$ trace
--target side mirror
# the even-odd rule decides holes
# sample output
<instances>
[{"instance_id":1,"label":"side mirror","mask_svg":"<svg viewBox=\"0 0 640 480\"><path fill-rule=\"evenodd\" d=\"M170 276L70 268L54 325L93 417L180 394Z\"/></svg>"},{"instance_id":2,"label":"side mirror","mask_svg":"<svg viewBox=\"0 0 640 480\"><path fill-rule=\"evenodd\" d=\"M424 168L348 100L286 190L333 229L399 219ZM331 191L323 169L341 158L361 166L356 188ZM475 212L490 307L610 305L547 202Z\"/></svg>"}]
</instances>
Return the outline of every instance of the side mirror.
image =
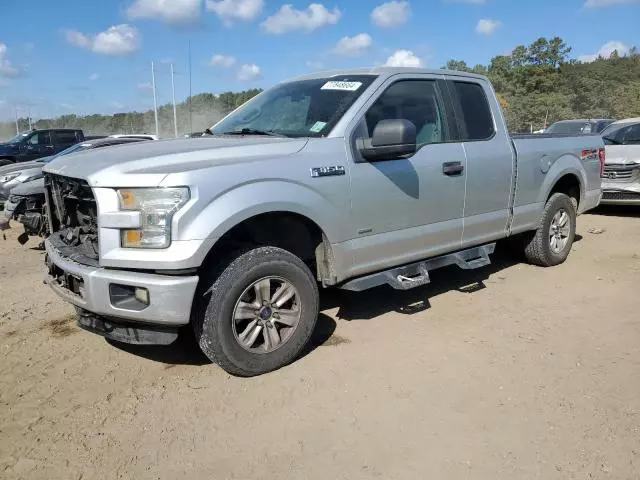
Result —
<instances>
[{"instance_id":1,"label":"side mirror","mask_svg":"<svg viewBox=\"0 0 640 480\"><path fill-rule=\"evenodd\" d=\"M416 152L416 127L411 121L404 119L390 119L379 121L374 130L372 138L359 138L357 141L358 148L363 158L369 161L374 161L391 160L410 155Z\"/></svg>"}]
</instances>

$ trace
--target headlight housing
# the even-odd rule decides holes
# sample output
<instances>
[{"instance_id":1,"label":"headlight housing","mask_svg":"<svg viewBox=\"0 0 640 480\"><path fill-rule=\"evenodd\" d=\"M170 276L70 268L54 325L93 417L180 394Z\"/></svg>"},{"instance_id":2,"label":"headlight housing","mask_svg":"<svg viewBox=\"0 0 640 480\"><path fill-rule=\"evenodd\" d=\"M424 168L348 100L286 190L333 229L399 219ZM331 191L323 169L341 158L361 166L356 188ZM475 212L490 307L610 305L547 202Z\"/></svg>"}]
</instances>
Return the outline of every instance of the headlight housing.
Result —
<instances>
[{"instance_id":1,"label":"headlight housing","mask_svg":"<svg viewBox=\"0 0 640 480\"><path fill-rule=\"evenodd\" d=\"M185 187L176 188L131 188L118 190L120 210L141 211L141 228L123 230L121 234L121 245L125 248L147 248L156 249L167 248L171 242L171 225L173 216L190 198L189 189Z\"/></svg>"},{"instance_id":2,"label":"headlight housing","mask_svg":"<svg viewBox=\"0 0 640 480\"><path fill-rule=\"evenodd\" d=\"M13 172L5 175L1 176L0 177L0 183L6 183L16 178L21 175L22 172Z\"/></svg>"}]
</instances>

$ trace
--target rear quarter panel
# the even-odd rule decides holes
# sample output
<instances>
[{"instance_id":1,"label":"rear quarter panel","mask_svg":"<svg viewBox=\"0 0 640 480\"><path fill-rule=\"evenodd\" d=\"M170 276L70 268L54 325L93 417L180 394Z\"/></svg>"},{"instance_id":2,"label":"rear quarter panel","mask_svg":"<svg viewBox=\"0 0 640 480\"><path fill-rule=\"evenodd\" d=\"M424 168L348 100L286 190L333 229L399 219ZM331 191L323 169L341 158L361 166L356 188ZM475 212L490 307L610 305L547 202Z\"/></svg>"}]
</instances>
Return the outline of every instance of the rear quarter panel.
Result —
<instances>
[{"instance_id":1,"label":"rear quarter panel","mask_svg":"<svg viewBox=\"0 0 640 480\"><path fill-rule=\"evenodd\" d=\"M517 156L517 182L514 203L514 214L511 232L516 233L532 229L536 227L545 204L553 188L562 177L569 174L576 177L580 185L580 194L579 209L581 213L587 209L595 207L599 201L600 189L600 164L597 154L583 158L582 150L594 150L603 147L602 138L595 136L547 137L528 136L524 137L515 137L513 141Z\"/></svg>"}]
</instances>

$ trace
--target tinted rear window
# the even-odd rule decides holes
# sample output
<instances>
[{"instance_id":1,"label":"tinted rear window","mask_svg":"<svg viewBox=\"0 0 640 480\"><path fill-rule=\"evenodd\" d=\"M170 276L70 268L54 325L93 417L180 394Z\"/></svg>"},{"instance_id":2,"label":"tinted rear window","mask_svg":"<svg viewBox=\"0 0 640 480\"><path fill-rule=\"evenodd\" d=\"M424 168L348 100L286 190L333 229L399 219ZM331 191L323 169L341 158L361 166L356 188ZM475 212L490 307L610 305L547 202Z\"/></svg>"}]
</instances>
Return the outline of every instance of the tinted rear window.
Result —
<instances>
[{"instance_id":1,"label":"tinted rear window","mask_svg":"<svg viewBox=\"0 0 640 480\"><path fill-rule=\"evenodd\" d=\"M463 130L462 134L463 140L485 140L491 138L495 132L492 114L483 87L477 83L454 81L453 84L460 106L462 117Z\"/></svg>"},{"instance_id":2,"label":"tinted rear window","mask_svg":"<svg viewBox=\"0 0 640 480\"><path fill-rule=\"evenodd\" d=\"M77 143L78 141L76 137L76 132L72 131L56 131L56 137L59 144L66 145L71 145Z\"/></svg>"}]
</instances>

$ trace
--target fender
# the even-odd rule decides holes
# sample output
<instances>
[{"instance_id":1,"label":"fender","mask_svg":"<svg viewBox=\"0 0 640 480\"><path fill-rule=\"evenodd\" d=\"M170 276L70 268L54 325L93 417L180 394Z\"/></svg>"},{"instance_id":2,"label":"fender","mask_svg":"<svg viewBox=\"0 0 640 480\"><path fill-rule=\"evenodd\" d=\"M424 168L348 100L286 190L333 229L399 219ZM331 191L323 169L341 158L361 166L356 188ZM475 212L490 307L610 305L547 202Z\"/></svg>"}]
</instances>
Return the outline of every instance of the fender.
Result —
<instances>
[{"instance_id":1,"label":"fender","mask_svg":"<svg viewBox=\"0 0 640 480\"><path fill-rule=\"evenodd\" d=\"M558 181L564 176L568 174L574 175L579 182L580 196L579 203L583 202L587 183L587 179L582 160L571 154L567 154L560 157L551 164L539 192L537 202L544 205L549 197L552 190Z\"/></svg>"},{"instance_id":2,"label":"fender","mask_svg":"<svg viewBox=\"0 0 640 480\"><path fill-rule=\"evenodd\" d=\"M343 205L338 204L311 187L286 179L265 179L240 184L218 195L202 208L195 208L197 215L189 221L187 225L182 225L184 219L180 220L179 240L202 240L201 252L196 256L203 258L221 236L243 221L260 214L278 212L288 212L301 215L315 222L320 228L331 244L347 240L347 228L346 224L347 212Z\"/></svg>"}]
</instances>

